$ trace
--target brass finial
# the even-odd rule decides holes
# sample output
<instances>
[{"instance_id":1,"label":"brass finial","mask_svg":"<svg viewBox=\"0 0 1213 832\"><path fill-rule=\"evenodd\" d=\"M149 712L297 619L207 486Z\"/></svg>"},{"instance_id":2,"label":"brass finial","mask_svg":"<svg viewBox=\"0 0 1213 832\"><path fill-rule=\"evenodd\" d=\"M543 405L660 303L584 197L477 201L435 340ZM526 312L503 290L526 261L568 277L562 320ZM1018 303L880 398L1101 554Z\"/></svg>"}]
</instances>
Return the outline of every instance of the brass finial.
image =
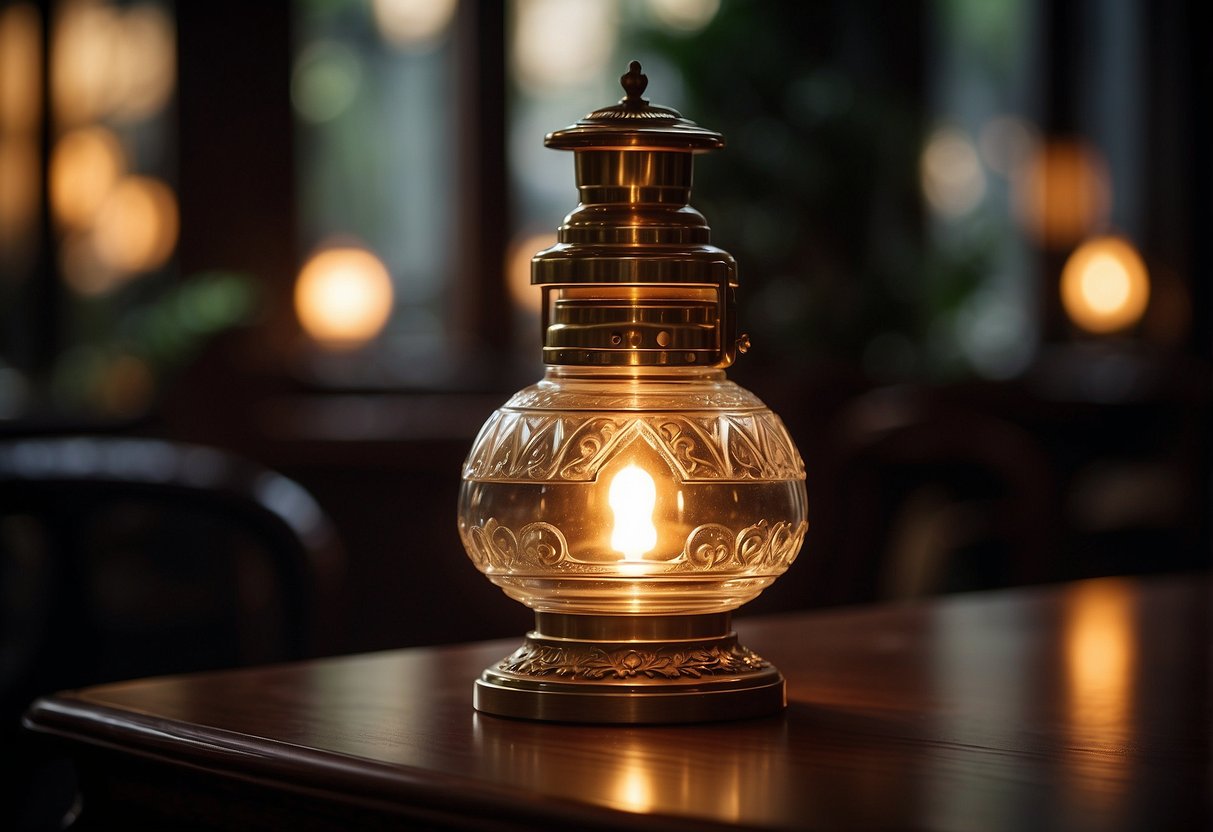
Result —
<instances>
[{"instance_id":1,"label":"brass finial","mask_svg":"<svg viewBox=\"0 0 1213 832\"><path fill-rule=\"evenodd\" d=\"M642 71L641 65L638 61L632 60L629 65L628 72L620 77L620 82L626 93L626 98L622 103L638 106L649 103L642 97L647 87L648 79Z\"/></svg>"},{"instance_id":2,"label":"brass finial","mask_svg":"<svg viewBox=\"0 0 1213 832\"><path fill-rule=\"evenodd\" d=\"M698 153L723 147L723 137L684 118L675 109L651 103L643 95L649 83L639 61L631 61L627 72L619 78L626 95L617 102L593 111L574 124L550 134L545 139L546 146L568 150L644 148Z\"/></svg>"}]
</instances>

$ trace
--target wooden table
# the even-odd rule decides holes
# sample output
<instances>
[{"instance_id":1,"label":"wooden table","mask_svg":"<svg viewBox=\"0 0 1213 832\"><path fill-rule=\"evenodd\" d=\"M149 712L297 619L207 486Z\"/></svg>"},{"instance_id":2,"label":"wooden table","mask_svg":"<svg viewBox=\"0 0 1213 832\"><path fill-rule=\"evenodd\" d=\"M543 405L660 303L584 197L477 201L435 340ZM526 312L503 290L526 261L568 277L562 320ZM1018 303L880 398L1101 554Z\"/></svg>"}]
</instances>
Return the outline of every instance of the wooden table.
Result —
<instances>
[{"instance_id":1,"label":"wooden table","mask_svg":"<svg viewBox=\"0 0 1213 832\"><path fill-rule=\"evenodd\" d=\"M744 828L1087 829L1210 829L1210 581L1205 575L1146 579L1105 579L1058 587L948 597L922 603L795 614L737 622L744 641L778 665L788 678L790 706L782 717L745 722L673 727L606 727L528 723L477 715L471 708L472 681L483 667L511 650L515 642L407 650L263 668L136 681L59 694L34 704L26 727L63 742L82 775L83 819L105 828L110 819L158 822L162 828L265 828L688 829Z\"/></svg>"}]
</instances>

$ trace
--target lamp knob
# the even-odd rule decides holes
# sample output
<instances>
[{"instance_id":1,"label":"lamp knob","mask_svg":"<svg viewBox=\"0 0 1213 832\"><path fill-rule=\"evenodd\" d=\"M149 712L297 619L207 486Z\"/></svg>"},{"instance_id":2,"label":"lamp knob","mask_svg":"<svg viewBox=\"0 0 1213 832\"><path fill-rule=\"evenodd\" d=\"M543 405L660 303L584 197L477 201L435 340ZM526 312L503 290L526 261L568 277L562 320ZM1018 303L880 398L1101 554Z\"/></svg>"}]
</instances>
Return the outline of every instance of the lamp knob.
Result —
<instances>
[{"instance_id":1,"label":"lamp knob","mask_svg":"<svg viewBox=\"0 0 1213 832\"><path fill-rule=\"evenodd\" d=\"M647 87L648 78L641 70L641 64L634 60L630 62L628 72L620 77L620 82L627 96L622 103L638 106L648 103L642 97Z\"/></svg>"}]
</instances>

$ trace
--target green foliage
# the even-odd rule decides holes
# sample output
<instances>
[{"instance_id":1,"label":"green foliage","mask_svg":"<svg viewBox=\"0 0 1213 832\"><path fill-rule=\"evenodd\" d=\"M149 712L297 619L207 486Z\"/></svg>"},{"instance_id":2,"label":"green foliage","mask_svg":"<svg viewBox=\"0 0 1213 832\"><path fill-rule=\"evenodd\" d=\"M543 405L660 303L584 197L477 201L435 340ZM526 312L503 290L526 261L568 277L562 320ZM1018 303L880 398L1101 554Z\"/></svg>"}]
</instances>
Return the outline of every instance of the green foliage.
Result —
<instances>
[{"instance_id":1,"label":"green foliage","mask_svg":"<svg viewBox=\"0 0 1213 832\"><path fill-rule=\"evenodd\" d=\"M125 416L133 415L146 408L167 377L185 365L206 342L220 333L251 321L258 307L257 284L250 275L216 271L197 274L167 287L160 285L145 298L103 298L79 304L78 326L83 338L60 356L53 370L51 385L53 399L66 410L84 409Z\"/></svg>"},{"instance_id":2,"label":"green foliage","mask_svg":"<svg viewBox=\"0 0 1213 832\"><path fill-rule=\"evenodd\" d=\"M762 322L755 335L762 352L792 361L817 355L861 361L874 340L890 334L916 354L902 365L918 372L930 370L927 344L934 322L954 311L980 281L987 260L977 246L958 254L934 248L927 232L918 177L918 158L924 133L921 53L906 43L919 33L898 29L898 22L921 20L921 9L896 4L796 2L726 2L710 25L692 36L648 30L642 45L682 69L686 115L726 135L728 149L697 160L695 204L707 215L717 242L737 256L741 271L745 320Z\"/></svg>"}]
</instances>

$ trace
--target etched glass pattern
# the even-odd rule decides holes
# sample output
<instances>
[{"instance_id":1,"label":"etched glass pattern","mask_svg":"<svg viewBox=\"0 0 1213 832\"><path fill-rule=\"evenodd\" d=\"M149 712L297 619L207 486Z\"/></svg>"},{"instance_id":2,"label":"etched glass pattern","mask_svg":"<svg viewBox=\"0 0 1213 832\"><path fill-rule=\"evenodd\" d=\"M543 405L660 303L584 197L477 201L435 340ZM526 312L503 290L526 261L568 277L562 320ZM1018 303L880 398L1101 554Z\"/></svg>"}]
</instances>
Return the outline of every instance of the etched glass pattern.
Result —
<instances>
[{"instance_id":1,"label":"etched glass pattern","mask_svg":"<svg viewBox=\"0 0 1213 832\"><path fill-rule=\"evenodd\" d=\"M567 378L552 370L542 382L518 393L486 421L464 465L458 528L471 561L507 594L539 611L630 614L689 614L730 610L755 597L795 560L808 530L804 464L780 420L761 401L713 369L653 379ZM653 478L657 497L647 514L657 530L656 545L641 555L627 555L611 548L611 531L616 519L606 497L612 477L627 466L638 466Z\"/></svg>"}]
</instances>

